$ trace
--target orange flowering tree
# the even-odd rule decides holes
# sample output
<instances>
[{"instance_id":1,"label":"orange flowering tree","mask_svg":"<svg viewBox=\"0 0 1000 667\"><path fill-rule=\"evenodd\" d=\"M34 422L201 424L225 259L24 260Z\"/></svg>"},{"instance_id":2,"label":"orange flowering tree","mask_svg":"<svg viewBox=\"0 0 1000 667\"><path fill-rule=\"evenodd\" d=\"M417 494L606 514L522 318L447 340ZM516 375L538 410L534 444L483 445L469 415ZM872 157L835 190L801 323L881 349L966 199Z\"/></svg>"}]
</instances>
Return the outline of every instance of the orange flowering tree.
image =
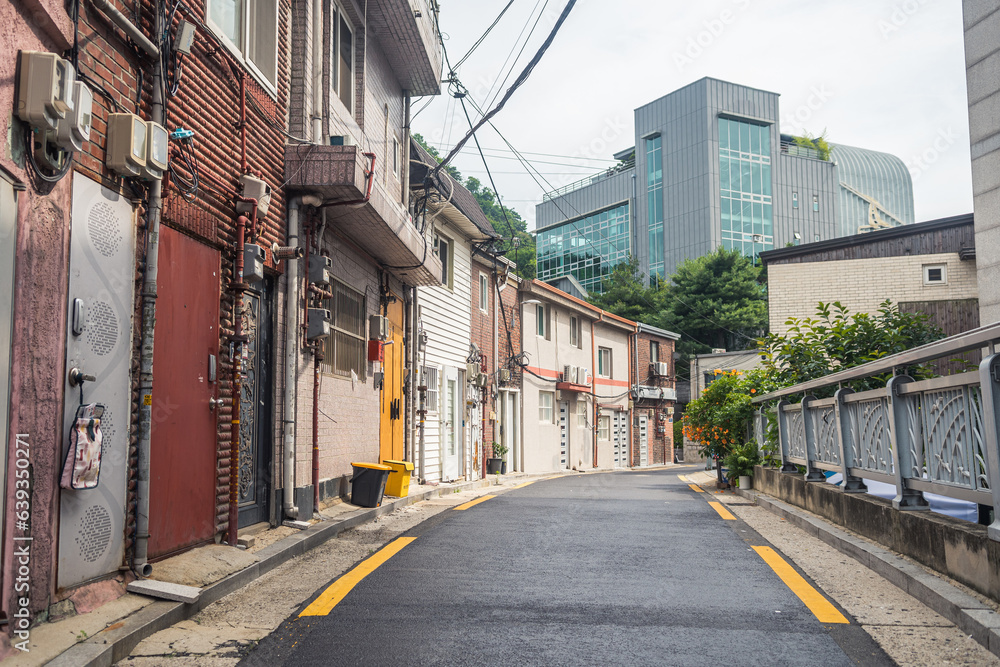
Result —
<instances>
[{"instance_id":1,"label":"orange flowering tree","mask_svg":"<svg viewBox=\"0 0 1000 667\"><path fill-rule=\"evenodd\" d=\"M751 401L756 396L776 388L768 373L757 369L748 371L716 371L715 377L700 397L689 402L682 420L684 437L699 444L701 453L706 456L726 456L734 445L745 443L752 436L748 431L752 416L756 408Z\"/></svg>"}]
</instances>

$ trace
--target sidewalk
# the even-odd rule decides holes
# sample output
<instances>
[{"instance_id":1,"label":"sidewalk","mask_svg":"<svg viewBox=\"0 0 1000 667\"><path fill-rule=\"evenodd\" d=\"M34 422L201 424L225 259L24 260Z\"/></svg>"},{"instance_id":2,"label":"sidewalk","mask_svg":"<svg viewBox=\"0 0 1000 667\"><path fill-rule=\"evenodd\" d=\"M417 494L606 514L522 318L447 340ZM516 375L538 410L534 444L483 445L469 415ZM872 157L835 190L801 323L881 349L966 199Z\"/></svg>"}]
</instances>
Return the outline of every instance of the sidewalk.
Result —
<instances>
[{"instance_id":1,"label":"sidewalk","mask_svg":"<svg viewBox=\"0 0 1000 667\"><path fill-rule=\"evenodd\" d=\"M526 480L553 476L560 473L535 474L513 473L467 482L435 485L411 485L409 496L402 498L385 497L379 508L361 508L343 501L336 501L319 511L320 519L311 521L307 529L286 526L240 532L241 549L222 545L208 545L156 563L150 579L133 582L129 590L151 586L167 589L157 597L172 595L173 599L160 599L130 592L89 612L32 627L29 653L16 653L4 660L4 665L19 666L47 664L56 667L109 666L125 658L142 639L192 616L219 599L245 586L284 563L336 537L341 533L416 503L465 491L486 490L494 487L511 488Z\"/></svg>"}]
</instances>

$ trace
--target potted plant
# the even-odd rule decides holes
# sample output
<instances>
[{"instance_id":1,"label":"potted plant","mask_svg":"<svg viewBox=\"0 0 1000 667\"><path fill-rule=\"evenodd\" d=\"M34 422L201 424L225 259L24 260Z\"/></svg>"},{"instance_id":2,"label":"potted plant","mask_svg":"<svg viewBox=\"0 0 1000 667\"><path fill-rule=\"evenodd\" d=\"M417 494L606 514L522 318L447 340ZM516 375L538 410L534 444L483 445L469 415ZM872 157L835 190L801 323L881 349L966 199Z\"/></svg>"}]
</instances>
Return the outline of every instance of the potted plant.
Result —
<instances>
[{"instance_id":1,"label":"potted plant","mask_svg":"<svg viewBox=\"0 0 1000 667\"><path fill-rule=\"evenodd\" d=\"M492 457L487 459L487 474L500 474L503 465L502 454L499 450L501 449L505 452L506 448L496 442L492 442Z\"/></svg>"},{"instance_id":2,"label":"potted plant","mask_svg":"<svg viewBox=\"0 0 1000 667\"><path fill-rule=\"evenodd\" d=\"M754 466L761 464L761 459L756 442L751 441L740 444L734 445L730 451L724 458L723 463L728 470L728 475L730 479L738 477L738 484L741 489L751 489Z\"/></svg>"},{"instance_id":3,"label":"potted plant","mask_svg":"<svg viewBox=\"0 0 1000 667\"><path fill-rule=\"evenodd\" d=\"M501 474L506 474L507 462L503 459L509 450L506 446L496 442L492 444L493 450L494 460L499 460L500 464L498 472Z\"/></svg>"}]
</instances>

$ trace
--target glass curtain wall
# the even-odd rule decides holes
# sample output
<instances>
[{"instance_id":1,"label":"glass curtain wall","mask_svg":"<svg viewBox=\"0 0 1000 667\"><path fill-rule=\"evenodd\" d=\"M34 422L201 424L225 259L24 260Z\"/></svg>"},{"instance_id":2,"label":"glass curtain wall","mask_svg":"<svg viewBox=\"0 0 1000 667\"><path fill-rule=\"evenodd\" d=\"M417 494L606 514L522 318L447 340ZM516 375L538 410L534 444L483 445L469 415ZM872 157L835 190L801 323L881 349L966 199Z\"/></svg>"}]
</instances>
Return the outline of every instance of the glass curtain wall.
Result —
<instances>
[{"instance_id":1,"label":"glass curtain wall","mask_svg":"<svg viewBox=\"0 0 1000 667\"><path fill-rule=\"evenodd\" d=\"M651 285L659 282L664 276L664 241L662 143L662 138L660 135L646 139L647 193L648 203L649 255L650 277Z\"/></svg>"},{"instance_id":2,"label":"glass curtain wall","mask_svg":"<svg viewBox=\"0 0 1000 667\"><path fill-rule=\"evenodd\" d=\"M774 248L770 140L770 126L719 117L719 158L721 193L721 230L723 247L737 250L754 260L759 253Z\"/></svg>"},{"instance_id":3,"label":"glass curtain wall","mask_svg":"<svg viewBox=\"0 0 1000 667\"><path fill-rule=\"evenodd\" d=\"M571 273L589 292L601 293L603 279L609 276L615 266L627 260L631 251L631 236L628 203L617 206L538 232L536 245L537 277L543 281Z\"/></svg>"}]
</instances>

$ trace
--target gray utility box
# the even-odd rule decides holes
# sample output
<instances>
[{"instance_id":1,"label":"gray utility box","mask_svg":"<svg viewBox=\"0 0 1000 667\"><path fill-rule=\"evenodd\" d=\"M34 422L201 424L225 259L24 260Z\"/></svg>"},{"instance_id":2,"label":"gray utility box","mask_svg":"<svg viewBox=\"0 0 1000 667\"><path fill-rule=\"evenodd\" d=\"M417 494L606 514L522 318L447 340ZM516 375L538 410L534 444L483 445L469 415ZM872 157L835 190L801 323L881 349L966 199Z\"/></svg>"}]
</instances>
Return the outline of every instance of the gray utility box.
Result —
<instances>
[{"instance_id":1,"label":"gray utility box","mask_svg":"<svg viewBox=\"0 0 1000 667\"><path fill-rule=\"evenodd\" d=\"M314 308L308 308L308 315L307 339L312 340L330 335L330 329L331 315L329 310Z\"/></svg>"},{"instance_id":2,"label":"gray utility box","mask_svg":"<svg viewBox=\"0 0 1000 667\"><path fill-rule=\"evenodd\" d=\"M243 278L244 282L261 282L264 278L264 250L256 244L250 243L244 244L243 268Z\"/></svg>"},{"instance_id":3,"label":"gray utility box","mask_svg":"<svg viewBox=\"0 0 1000 667\"><path fill-rule=\"evenodd\" d=\"M332 261L329 257L320 255L310 255L309 260L309 282L319 285L327 285L331 282L330 273L332 269Z\"/></svg>"}]
</instances>

